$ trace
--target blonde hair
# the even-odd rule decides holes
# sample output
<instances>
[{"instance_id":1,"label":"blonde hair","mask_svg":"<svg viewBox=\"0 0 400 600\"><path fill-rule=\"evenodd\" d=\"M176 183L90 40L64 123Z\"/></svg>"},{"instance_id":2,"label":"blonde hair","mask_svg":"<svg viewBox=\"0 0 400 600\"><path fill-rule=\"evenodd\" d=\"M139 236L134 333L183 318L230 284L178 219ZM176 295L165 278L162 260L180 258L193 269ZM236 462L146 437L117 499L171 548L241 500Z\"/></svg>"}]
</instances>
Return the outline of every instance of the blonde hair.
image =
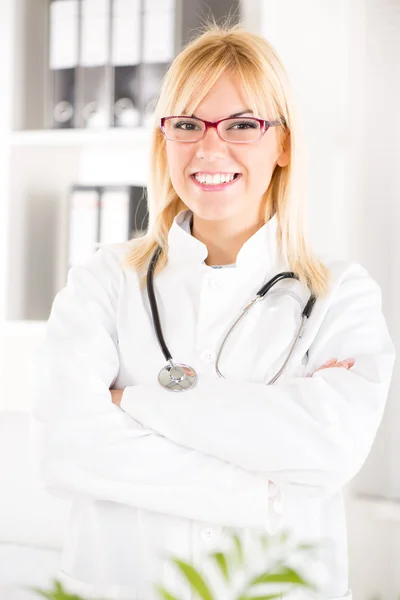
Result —
<instances>
[{"instance_id":1,"label":"blonde hair","mask_svg":"<svg viewBox=\"0 0 400 600\"><path fill-rule=\"evenodd\" d=\"M253 114L262 118L281 121L280 150L288 148L290 157L288 165L284 167L276 166L263 199L265 223L277 212L277 241L279 248L290 269L296 273L302 283L309 286L316 296L326 295L328 289L329 269L312 252L310 242L306 239L304 220L306 192L305 167L303 163L304 145L299 143L300 134L291 88L286 72L274 48L261 35L245 31L241 25L219 25L214 22L206 24L204 31L187 45L175 58L164 77L155 111L155 119L151 142L150 173L148 188L149 227L145 235L130 242L132 246L126 260L126 265L134 268L140 273L142 286L145 281L145 273L152 255L159 244L161 251L155 272L159 272L166 266L168 258L168 234L175 217L180 211L188 208L174 190L169 175L165 147L165 140L158 125L160 117L168 115L192 114L219 77L227 72L237 74L249 99Z\"/></svg>"}]
</instances>

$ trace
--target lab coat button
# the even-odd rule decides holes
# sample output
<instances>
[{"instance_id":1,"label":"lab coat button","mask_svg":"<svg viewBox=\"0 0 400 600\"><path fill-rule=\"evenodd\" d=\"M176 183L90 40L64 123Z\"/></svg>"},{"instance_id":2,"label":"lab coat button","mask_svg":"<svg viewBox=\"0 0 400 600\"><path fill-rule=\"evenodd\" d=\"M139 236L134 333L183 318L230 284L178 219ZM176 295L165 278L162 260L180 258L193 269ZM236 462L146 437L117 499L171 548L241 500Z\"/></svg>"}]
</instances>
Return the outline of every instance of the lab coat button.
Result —
<instances>
[{"instance_id":1,"label":"lab coat button","mask_svg":"<svg viewBox=\"0 0 400 600\"><path fill-rule=\"evenodd\" d=\"M220 278L216 277L210 277L208 284L211 289L218 289L222 288L225 284L224 283Z\"/></svg>"},{"instance_id":2,"label":"lab coat button","mask_svg":"<svg viewBox=\"0 0 400 600\"><path fill-rule=\"evenodd\" d=\"M208 527L204 528L203 528L201 532L201 536L204 541L209 542L213 540L215 536L215 533L213 529Z\"/></svg>"},{"instance_id":3,"label":"lab coat button","mask_svg":"<svg viewBox=\"0 0 400 600\"><path fill-rule=\"evenodd\" d=\"M210 351L203 351L201 354L201 359L205 362L210 363L214 361L215 357L214 353Z\"/></svg>"}]
</instances>

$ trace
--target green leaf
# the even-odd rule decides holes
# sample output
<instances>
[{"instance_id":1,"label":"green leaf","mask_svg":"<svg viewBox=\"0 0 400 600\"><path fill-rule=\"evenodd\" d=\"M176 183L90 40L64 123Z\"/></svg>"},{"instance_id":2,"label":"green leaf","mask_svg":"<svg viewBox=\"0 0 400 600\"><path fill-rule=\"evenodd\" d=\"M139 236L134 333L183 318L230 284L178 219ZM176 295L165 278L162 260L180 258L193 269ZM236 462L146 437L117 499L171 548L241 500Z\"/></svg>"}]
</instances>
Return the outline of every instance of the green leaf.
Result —
<instances>
[{"instance_id":1,"label":"green leaf","mask_svg":"<svg viewBox=\"0 0 400 600\"><path fill-rule=\"evenodd\" d=\"M83 598L74 594L71 595L64 590L61 583L57 580L53 580L53 584L54 588L52 591L47 591L39 588L33 587L24 586L24 589L35 592L39 595L49 600L84 600Z\"/></svg>"},{"instance_id":2,"label":"green leaf","mask_svg":"<svg viewBox=\"0 0 400 600\"><path fill-rule=\"evenodd\" d=\"M320 543L314 542L316 543L303 543L298 545L297 548L298 550L303 551L310 551L315 550L319 547L323 547L324 545L321 541Z\"/></svg>"},{"instance_id":3,"label":"green leaf","mask_svg":"<svg viewBox=\"0 0 400 600\"><path fill-rule=\"evenodd\" d=\"M165 600L178 600L175 596L170 593L167 589L162 586L158 585L154 585L156 589Z\"/></svg>"},{"instance_id":4,"label":"green leaf","mask_svg":"<svg viewBox=\"0 0 400 600\"><path fill-rule=\"evenodd\" d=\"M309 583L304 580L297 572L290 568L286 567L279 573L264 573L254 578L250 583L250 585L254 585L264 583L293 583L305 586L309 586Z\"/></svg>"},{"instance_id":5,"label":"green leaf","mask_svg":"<svg viewBox=\"0 0 400 600\"><path fill-rule=\"evenodd\" d=\"M279 540L281 545L283 545L288 541L289 537L289 535L287 531L282 531L279 536Z\"/></svg>"},{"instance_id":6,"label":"green leaf","mask_svg":"<svg viewBox=\"0 0 400 600\"><path fill-rule=\"evenodd\" d=\"M243 550L242 545L239 536L235 533L233 536L233 540L235 545L236 555L240 563L244 563Z\"/></svg>"},{"instance_id":7,"label":"green leaf","mask_svg":"<svg viewBox=\"0 0 400 600\"><path fill-rule=\"evenodd\" d=\"M216 552L209 555L215 561L226 581L229 582L229 570L228 565L225 554L221 552Z\"/></svg>"},{"instance_id":8,"label":"green leaf","mask_svg":"<svg viewBox=\"0 0 400 600\"><path fill-rule=\"evenodd\" d=\"M173 561L190 584L194 591L204 600L214 600L211 592L200 573L190 564L180 559L174 558Z\"/></svg>"},{"instance_id":9,"label":"green leaf","mask_svg":"<svg viewBox=\"0 0 400 600\"><path fill-rule=\"evenodd\" d=\"M24 586L24 589L26 589L30 591L32 591L43 597L48 599L49 600L54 600L54 594L51 592L47 592L39 588L31 587Z\"/></svg>"},{"instance_id":10,"label":"green leaf","mask_svg":"<svg viewBox=\"0 0 400 600\"><path fill-rule=\"evenodd\" d=\"M262 545L264 550L268 550L268 549L270 545L270 540L269 536L263 534L260 536L260 540L261 544Z\"/></svg>"}]
</instances>

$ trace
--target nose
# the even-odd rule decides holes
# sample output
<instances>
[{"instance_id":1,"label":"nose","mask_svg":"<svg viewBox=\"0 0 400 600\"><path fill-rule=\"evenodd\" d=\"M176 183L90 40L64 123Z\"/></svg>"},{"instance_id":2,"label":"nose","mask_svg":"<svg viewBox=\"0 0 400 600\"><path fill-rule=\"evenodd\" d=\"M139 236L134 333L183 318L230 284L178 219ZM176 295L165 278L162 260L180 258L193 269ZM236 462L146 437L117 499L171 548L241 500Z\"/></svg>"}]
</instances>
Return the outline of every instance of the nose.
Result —
<instances>
[{"instance_id":1,"label":"nose","mask_svg":"<svg viewBox=\"0 0 400 600\"><path fill-rule=\"evenodd\" d=\"M211 127L207 129L207 130L203 138L197 143L196 154L196 158L202 158L209 162L211 162L216 159L221 159L226 158L227 154L227 149L226 144L219 136L215 127Z\"/></svg>"}]
</instances>

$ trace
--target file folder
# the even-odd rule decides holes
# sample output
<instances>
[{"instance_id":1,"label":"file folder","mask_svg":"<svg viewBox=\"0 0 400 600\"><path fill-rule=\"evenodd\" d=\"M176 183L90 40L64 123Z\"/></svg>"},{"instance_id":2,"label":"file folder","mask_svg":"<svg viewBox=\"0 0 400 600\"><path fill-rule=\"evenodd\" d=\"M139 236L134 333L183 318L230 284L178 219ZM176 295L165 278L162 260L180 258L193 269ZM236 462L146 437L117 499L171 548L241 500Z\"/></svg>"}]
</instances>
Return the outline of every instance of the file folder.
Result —
<instances>
[{"instance_id":1,"label":"file folder","mask_svg":"<svg viewBox=\"0 0 400 600\"><path fill-rule=\"evenodd\" d=\"M48 117L49 125L53 128L73 128L75 123L76 103L76 82L77 76L79 33L79 7L78 0L52 0L49 6L49 63L51 83L51 90L50 113Z\"/></svg>"},{"instance_id":2,"label":"file folder","mask_svg":"<svg viewBox=\"0 0 400 600\"><path fill-rule=\"evenodd\" d=\"M79 117L78 126L88 128L108 128L111 124L111 104L110 59L110 13L111 7L110 0L81 0L80 13L80 26L79 87Z\"/></svg>"},{"instance_id":3,"label":"file folder","mask_svg":"<svg viewBox=\"0 0 400 600\"><path fill-rule=\"evenodd\" d=\"M98 247L100 215L100 188L96 186L89 186L73 185L69 196L68 257L68 267L82 263L92 256Z\"/></svg>"},{"instance_id":4,"label":"file folder","mask_svg":"<svg viewBox=\"0 0 400 600\"><path fill-rule=\"evenodd\" d=\"M100 244L117 243L122 243L127 241L133 237L140 237L146 232L148 225L148 215L146 194L144 187L124 185L122 186L112 185L114 186L103 186L100 201Z\"/></svg>"},{"instance_id":5,"label":"file folder","mask_svg":"<svg viewBox=\"0 0 400 600\"><path fill-rule=\"evenodd\" d=\"M112 5L111 48L111 63L113 71L113 105L112 124L117 127L133 127L140 124L140 75L141 25L140 0L113 0Z\"/></svg>"}]
</instances>

